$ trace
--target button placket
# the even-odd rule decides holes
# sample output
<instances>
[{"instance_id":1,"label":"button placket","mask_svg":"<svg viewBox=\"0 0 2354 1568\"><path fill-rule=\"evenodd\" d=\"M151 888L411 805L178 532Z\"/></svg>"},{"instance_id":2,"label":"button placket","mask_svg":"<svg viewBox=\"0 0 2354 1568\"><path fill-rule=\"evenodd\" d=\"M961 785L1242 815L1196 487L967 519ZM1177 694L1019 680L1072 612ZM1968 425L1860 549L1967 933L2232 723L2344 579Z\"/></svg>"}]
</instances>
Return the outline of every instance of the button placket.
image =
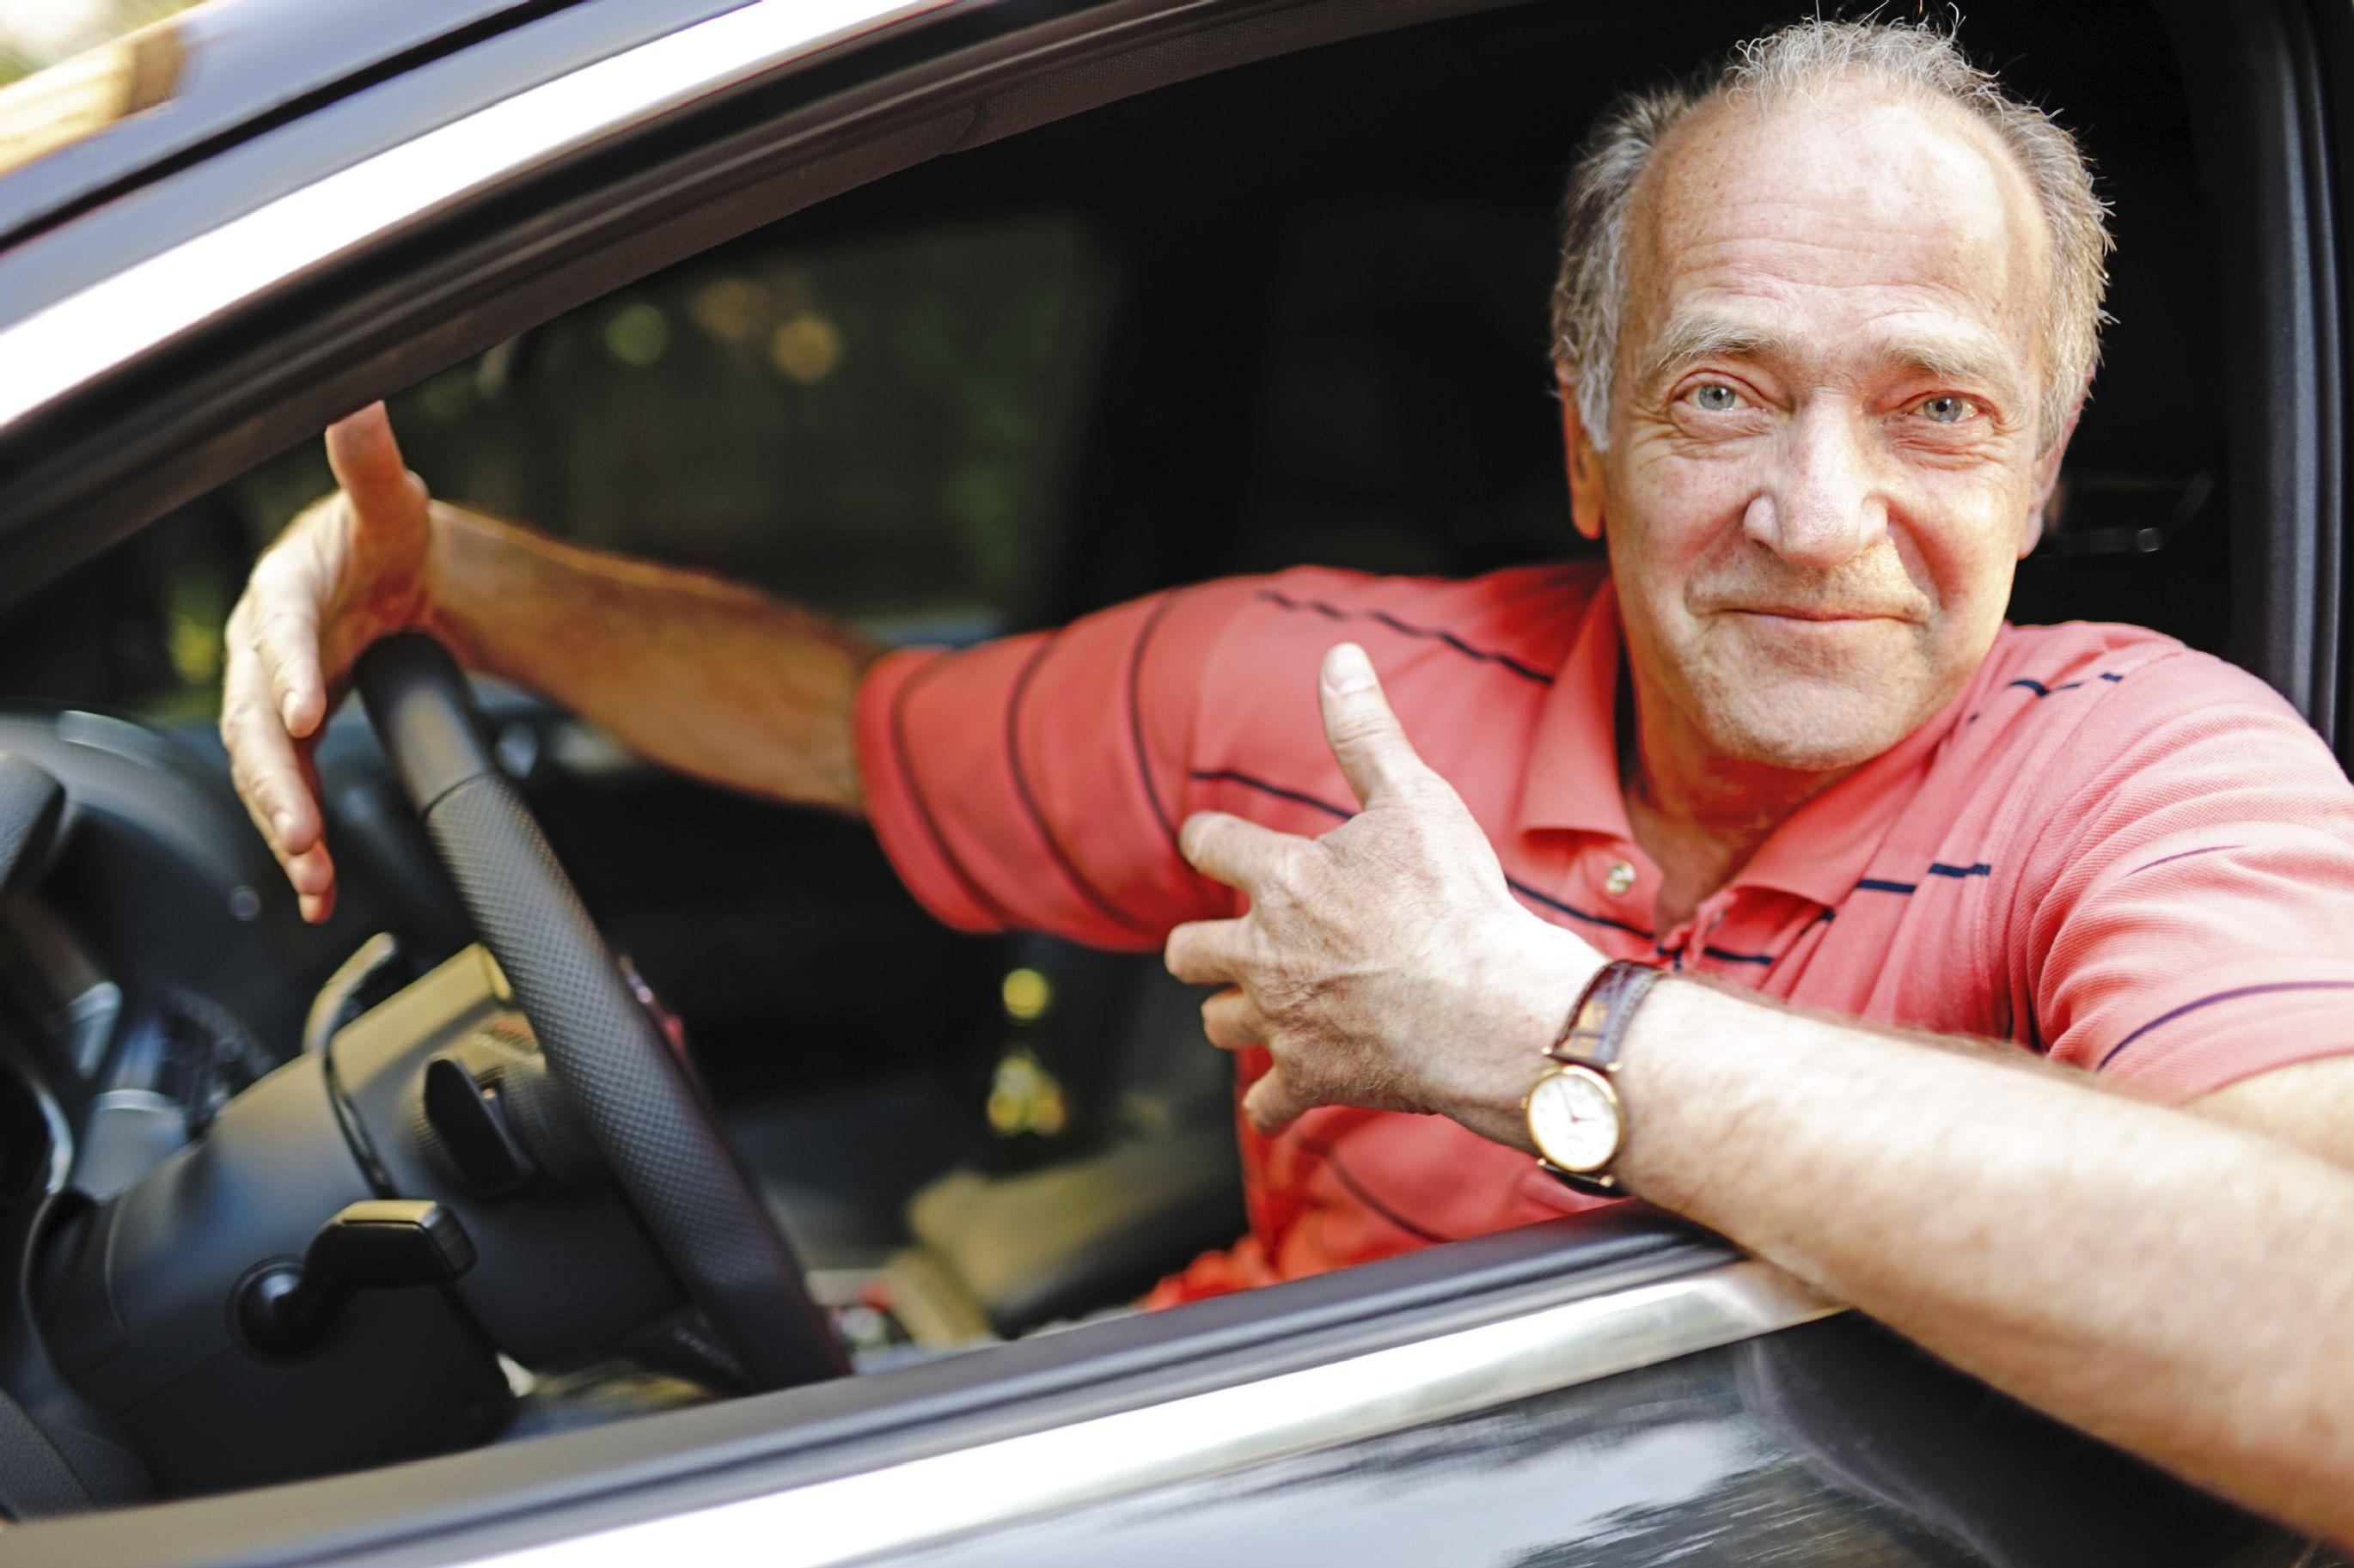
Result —
<instances>
[{"instance_id":1,"label":"button placket","mask_svg":"<svg viewBox=\"0 0 2354 1568\"><path fill-rule=\"evenodd\" d=\"M1679 926L1670 936L1660 940L1661 951L1672 955L1676 968L1683 968L1688 956L1696 968L1705 957L1705 950L1728 914L1731 890L1726 889L1705 900L1687 921Z\"/></svg>"}]
</instances>

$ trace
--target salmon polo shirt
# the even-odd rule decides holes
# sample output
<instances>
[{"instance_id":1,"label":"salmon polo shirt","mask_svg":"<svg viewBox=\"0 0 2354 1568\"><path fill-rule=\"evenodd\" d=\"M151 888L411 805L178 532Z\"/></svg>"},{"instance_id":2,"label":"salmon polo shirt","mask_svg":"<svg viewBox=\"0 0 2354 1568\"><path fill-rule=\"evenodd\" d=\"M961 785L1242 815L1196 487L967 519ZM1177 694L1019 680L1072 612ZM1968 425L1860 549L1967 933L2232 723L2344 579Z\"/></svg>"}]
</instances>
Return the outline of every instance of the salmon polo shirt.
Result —
<instances>
[{"instance_id":1,"label":"salmon polo shirt","mask_svg":"<svg viewBox=\"0 0 2354 1568\"><path fill-rule=\"evenodd\" d=\"M1632 838L1620 793L1616 736L1621 647L1616 595L1600 567L1546 565L1463 580L1384 578L1316 567L1181 588L1044 632L954 651L901 650L876 664L858 694L855 728L869 810L885 851L915 895L948 924L971 931L1030 928L1106 948L1153 949L1178 923L1236 915L1241 895L1192 871L1175 847L1179 823L1211 808L1300 835L1328 832L1356 805L1320 728L1317 673L1325 651L1344 639L1365 647L1416 750L1456 788L1491 840L1520 903L1612 957L1705 973L1777 997L1886 1024L2014 1041L2177 1102L2292 1062L2354 1049L2354 787L2297 714L2258 679L2155 632L2113 624L2005 627L1959 697L1910 736L1811 800L1682 925L1654 928L1659 872ZM1437 1117L1325 1107L1271 1139L1240 1127L1251 1234L1162 1286L1162 1302L1270 1282L1553 1215L1587 1205L1518 1154ZM1245 1086L1268 1064L1253 1050L1238 1060Z\"/></svg>"}]
</instances>

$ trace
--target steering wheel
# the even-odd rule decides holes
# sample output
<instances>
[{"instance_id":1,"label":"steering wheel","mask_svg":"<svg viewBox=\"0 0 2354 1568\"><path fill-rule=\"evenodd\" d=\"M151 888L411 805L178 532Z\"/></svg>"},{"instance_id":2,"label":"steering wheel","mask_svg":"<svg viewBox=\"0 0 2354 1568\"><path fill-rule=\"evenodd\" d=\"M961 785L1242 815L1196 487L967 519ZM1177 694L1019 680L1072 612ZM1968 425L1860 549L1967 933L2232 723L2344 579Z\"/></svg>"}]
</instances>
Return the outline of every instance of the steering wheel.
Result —
<instances>
[{"instance_id":1,"label":"steering wheel","mask_svg":"<svg viewBox=\"0 0 2354 1568\"><path fill-rule=\"evenodd\" d=\"M482 941L505 975L551 1072L575 1100L594 1144L690 1299L701 1308L757 1390L786 1387L838 1375L849 1370L789 1245L762 1205L721 1132L714 1109L635 994L520 795L482 743L481 721L455 661L431 637L408 632L379 641L360 657L355 676L370 722Z\"/></svg>"}]
</instances>

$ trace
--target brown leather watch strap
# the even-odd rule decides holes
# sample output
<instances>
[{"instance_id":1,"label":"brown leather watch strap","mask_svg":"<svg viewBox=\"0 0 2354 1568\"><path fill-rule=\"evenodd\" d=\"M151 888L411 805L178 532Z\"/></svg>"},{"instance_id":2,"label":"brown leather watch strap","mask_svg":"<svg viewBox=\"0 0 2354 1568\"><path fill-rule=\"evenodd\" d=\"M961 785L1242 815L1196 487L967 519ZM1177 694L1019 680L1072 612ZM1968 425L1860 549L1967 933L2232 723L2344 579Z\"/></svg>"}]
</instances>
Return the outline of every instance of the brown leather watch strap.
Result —
<instances>
[{"instance_id":1,"label":"brown leather watch strap","mask_svg":"<svg viewBox=\"0 0 2354 1568\"><path fill-rule=\"evenodd\" d=\"M1659 969L1624 959L1606 962L1589 982L1569 1012L1560 1034L1544 1054L1555 1061L1606 1070L1616 1062L1638 1004L1662 974Z\"/></svg>"}]
</instances>

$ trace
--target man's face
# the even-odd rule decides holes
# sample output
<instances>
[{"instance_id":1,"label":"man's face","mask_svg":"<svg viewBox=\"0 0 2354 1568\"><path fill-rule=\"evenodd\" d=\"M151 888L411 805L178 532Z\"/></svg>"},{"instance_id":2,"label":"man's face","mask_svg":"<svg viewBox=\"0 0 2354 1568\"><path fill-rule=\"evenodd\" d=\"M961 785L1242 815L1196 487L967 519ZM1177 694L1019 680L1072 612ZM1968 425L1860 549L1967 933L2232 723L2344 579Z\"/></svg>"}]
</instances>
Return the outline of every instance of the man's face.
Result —
<instances>
[{"instance_id":1,"label":"man's face","mask_svg":"<svg viewBox=\"0 0 2354 1568\"><path fill-rule=\"evenodd\" d=\"M1988 135L1955 111L1842 84L1764 113L1739 104L1706 111L1668 144L1629 220L1627 308L1607 452L1572 444L1580 527L1606 531L1649 747L1658 739L1722 759L1816 772L1853 767L1892 747L1951 700L1983 658L2002 619L2016 561L2034 542L2058 448L2039 460L2036 422L2043 366L2034 323L2049 275L2049 243L2027 185Z\"/></svg>"}]
</instances>

